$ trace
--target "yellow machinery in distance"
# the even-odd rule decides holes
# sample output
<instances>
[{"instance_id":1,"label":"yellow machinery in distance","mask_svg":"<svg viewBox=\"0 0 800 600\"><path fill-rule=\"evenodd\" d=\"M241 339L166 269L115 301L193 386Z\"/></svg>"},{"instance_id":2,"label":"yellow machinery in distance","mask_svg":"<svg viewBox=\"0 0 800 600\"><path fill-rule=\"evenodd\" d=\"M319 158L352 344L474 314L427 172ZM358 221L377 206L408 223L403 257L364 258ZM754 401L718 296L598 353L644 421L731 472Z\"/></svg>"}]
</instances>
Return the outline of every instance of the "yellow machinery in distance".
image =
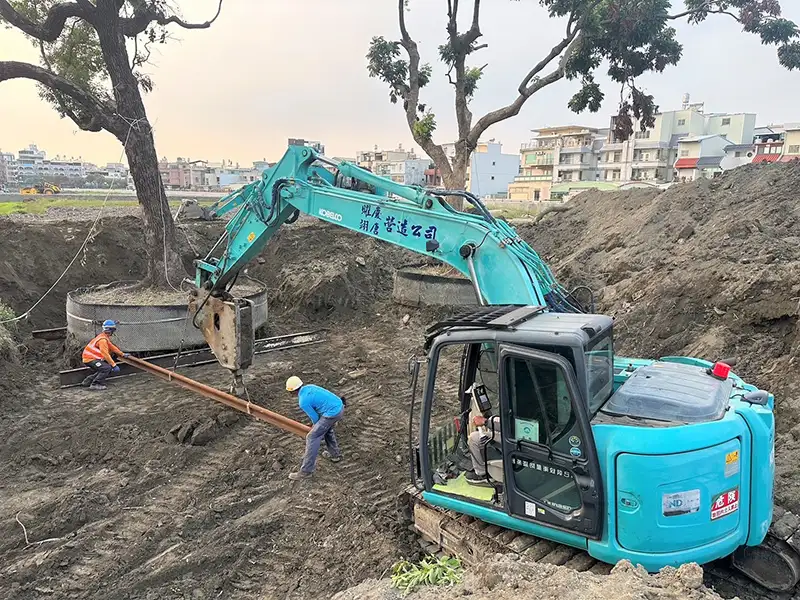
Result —
<instances>
[{"instance_id":1,"label":"yellow machinery in distance","mask_svg":"<svg viewBox=\"0 0 800 600\"><path fill-rule=\"evenodd\" d=\"M57 185L48 183L38 184L20 188L20 194L25 195L32 195L37 194L52 195L61 193L61 188Z\"/></svg>"}]
</instances>

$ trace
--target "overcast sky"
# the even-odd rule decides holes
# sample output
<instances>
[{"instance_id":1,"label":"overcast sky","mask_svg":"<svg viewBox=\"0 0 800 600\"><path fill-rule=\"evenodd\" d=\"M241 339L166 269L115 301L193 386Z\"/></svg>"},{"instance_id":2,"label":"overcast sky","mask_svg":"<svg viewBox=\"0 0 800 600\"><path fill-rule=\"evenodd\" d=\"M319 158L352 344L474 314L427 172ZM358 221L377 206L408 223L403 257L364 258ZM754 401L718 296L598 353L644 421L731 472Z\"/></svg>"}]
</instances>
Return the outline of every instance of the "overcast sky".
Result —
<instances>
[{"instance_id":1,"label":"overcast sky","mask_svg":"<svg viewBox=\"0 0 800 600\"><path fill-rule=\"evenodd\" d=\"M288 136L323 141L328 155L353 157L359 149L414 146L400 107L389 103L386 85L367 76L365 55L372 35L398 39L396 4L393 0L226 0L219 20L208 30L173 30L180 39L160 48L149 71L157 86L145 99L159 156L214 160L229 159L246 164L258 159L278 160L285 150ZM693 102L705 102L706 111L758 113L758 124L800 121L800 74L788 72L778 65L775 48L761 46L757 37L742 33L735 22L720 15L699 26L677 25L685 53L680 65L640 80L664 111L679 108L682 93L690 93ZM475 118L512 100L521 77L562 36L564 26L548 19L536 0L485 0L481 28L489 47L473 56L475 65L489 63L472 107ZM36 143L50 155L72 155L100 163L119 160L121 146L109 133L83 133L39 99L34 83L20 80L0 83L0 149L15 152L30 143ZM607 127L618 97L615 86L602 79L608 99L598 114L573 115L565 105L578 86L575 82L560 81L531 98L517 117L492 127L484 137L503 141L505 151L515 153L534 127L573 124ZM407 24L425 59L434 64L434 79L421 98L437 113L436 142L448 142L455 136L452 93L437 58L437 46L444 40L445 0L412 0ZM18 33L0 28L0 59L37 61L37 51ZM184 18L202 21L214 14L217 0L182 1ZM786 16L800 23L800 1L783 0Z\"/></svg>"}]
</instances>

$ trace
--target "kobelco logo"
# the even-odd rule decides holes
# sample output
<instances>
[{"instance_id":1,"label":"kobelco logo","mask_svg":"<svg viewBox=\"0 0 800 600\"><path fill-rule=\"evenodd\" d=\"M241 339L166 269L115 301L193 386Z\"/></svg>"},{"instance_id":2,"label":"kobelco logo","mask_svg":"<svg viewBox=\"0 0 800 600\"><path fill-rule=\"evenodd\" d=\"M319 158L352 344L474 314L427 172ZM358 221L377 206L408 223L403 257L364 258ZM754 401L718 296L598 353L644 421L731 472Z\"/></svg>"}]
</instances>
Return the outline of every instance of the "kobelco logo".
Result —
<instances>
[{"instance_id":1,"label":"kobelco logo","mask_svg":"<svg viewBox=\"0 0 800 600\"><path fill-rule=\"evenodd\" d=\"M334 221L341 222L343 218L341 214L336 213L322 208L319 208L318 214L323 217L334 220Z\"/></svg>"}]
</instances>

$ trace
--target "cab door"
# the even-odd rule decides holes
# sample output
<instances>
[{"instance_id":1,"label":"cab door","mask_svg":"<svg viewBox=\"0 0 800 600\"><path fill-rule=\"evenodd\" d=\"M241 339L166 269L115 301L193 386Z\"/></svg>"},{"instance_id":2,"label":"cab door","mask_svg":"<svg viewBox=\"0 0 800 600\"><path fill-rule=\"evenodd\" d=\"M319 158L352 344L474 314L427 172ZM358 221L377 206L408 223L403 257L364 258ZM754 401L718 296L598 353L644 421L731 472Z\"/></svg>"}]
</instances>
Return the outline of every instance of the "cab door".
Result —
<instances>
[{"instance_id":1,"label":"cab door","mask_svg":"<svg viewBox=\"0 0 800 600\"><path fill-rule=\"evenodd\" d=\"M603 489L598 460L585 402L581 395L572 365L563 356L518 346L500 344L499 387L502 412L503 452L506 505L509 514L547 526L599 539L602 533Z\"/></svg>"}]
</instances>

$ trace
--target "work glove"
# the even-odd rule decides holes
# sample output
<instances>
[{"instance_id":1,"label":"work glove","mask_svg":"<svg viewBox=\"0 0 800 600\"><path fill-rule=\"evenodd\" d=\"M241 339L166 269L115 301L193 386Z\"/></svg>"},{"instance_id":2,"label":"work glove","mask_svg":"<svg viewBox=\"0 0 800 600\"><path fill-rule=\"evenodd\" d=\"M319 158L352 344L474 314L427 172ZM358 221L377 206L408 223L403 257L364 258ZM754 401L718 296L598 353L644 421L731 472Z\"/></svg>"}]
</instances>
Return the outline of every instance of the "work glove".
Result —
<instances>
[{"instance_id":1,"label":"work glove","mask_svg":"<svg viewBox=\"0 0 800 600\"><path fill-rule=\"evenodd\" d=\"M110 372L116 374L120 372L120 367L118 366L114 366Z\"/></svg>"}]
</instances>

